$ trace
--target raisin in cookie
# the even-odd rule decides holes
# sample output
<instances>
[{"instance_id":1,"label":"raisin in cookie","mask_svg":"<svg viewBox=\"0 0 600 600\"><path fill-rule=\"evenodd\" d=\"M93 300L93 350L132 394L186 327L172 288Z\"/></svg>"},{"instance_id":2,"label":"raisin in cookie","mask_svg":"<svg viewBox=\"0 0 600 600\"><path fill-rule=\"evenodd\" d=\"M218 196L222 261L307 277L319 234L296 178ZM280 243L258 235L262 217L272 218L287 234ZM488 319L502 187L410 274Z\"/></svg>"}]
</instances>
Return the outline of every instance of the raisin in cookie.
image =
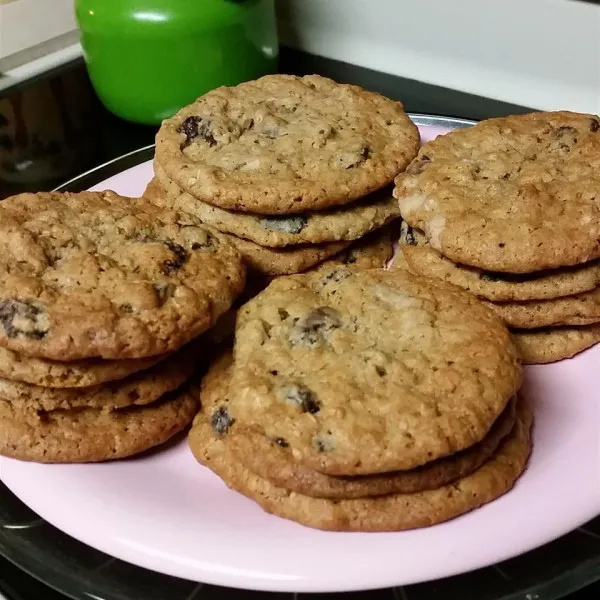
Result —
<instances>
[{"instance_id":1,"label":"raisin in cookie","mask_svg":"<svg viewBox=\"0 0 600 600\"><path fill-rule=\"evenodd\" d=\"M152 403L165 394L178 388L191 376L195 365L195 356L186 350L174 354L154 367L123 379L86 388L60 389L47 388L0 378L0 399L8 401L23 409L48 411L58 409L66 409L86 407L110 409L133 405L143 405Z\"/></svg>"},{"instance_id":2,"label":"raisin in cookie","mask_svg":"<svg viewBox=\"0 0 600 600\"><path fill-rule=\"evenodd\" d=\"M578 327L563 327L527 330L513 330L513 336L517 347L525 364L544 364L570 358L600 342L600 325Z\"/></svg>"},{"instance_id":3,"label":"raisin in cookie","mask_svg":"<svg viewBox=\"0 0 600 600\"><path fill-rule=\"evenodd\" d=\"M196 416L189 438L190 446L196 459L215 473L232 489L252 499L267 512L318 529L337 531L396 531L426 527L455 518L494 500L510 490L526 468L532 445L531 432L532 412L522 399L518 404L516 422L512 432L507 436L491 459L475 472L448 485L432 490L407 494L393 494L379 497L335 500L309 497L277 486L247 470L230 452L227 442L210 425L208 416L202 411Z\"/></svg>"},{"instance_id":4,"label":"raisin in cookie","mask_svg":"<svg viewBox=\"0 0 600 600\"><path fill-rule=\"evenodd\" d=\"M425 144L406 172L397 177L395 194L399 201L402 216L411 226L422 230L433 247L455 262L494 272L525 273L580 264L600 257L600 204L597 196L600 185L600 120L597 116L565 112L549 112L506 117L484 121L470 128L455 131Z\"/></svg>"},{"instance_id":5,"label":"raisin in cookie","mask_svg":"<svg viewBox=\"0 0 600 600\"><path fill-rule=\"evenodd\" d=\"M260 433L238 427L228 417L228 392L231 375L232 353L227 351L211 365L202 382L200 403L218 435L228 437L226 442L235 458L250 471L276 485L297 493L309 496L336 499L345 499L385 495L393 493L411 493L440 487L475 471L488 460L511 430L515 421L515 401L511 401L483 441L453 456L434 461L418 469L381 475L372 475L353 477L331 477L310 469L295 461L285 438L269 439Z\"/></svg>"},{"instance_id":6,"label":"raisin in cookie","mask_svg":"<svg viewBox=\"0 0 600 600\"><path fill-rule=\"evenodd\" d=\"M510 301L547 300L591 290L600 285L600 260L595 260L576 267L549 270L528 274L493 273L472 267L456 264L441 254L430 245L423 233L403 222L401 227L400 246L403 256L411 271L419 275L440 279L459 286L480 297L493 301Z\"/></svg>"},{"instance_id":7,"label":"raisin in cookie","mask_svg":"<svg viewBox=\"0 0 600 600\"><path fill-rule=\"evenodd\" d=\"M411 469L464 449L482 440L522 382L522 371L513 342L501 320L473 296L457 288L399 271L373 270L357 272L341 267L326 271L275 279L266 289L239 310L236 327L235 362L232 373L230 412L240 425L256 428L269 438L284 438L298 461L311 469L331 475L359 475Z\"/></svg>"},{"instance_id":8,"label":"raisin in cookie","mask_svg":"<svg viewBox=\"0 0 600 600\"><path fill-rule=\"evenodd\" d=\"M389 184L416 155L419 145L418 129L407 116L401 103L352 85L340 84L320 76L271 75L233 87L222 87L209 92L171 118L164 121L156 137L156 160L168 177L193 196L206 203L226 209L263 214L289 214L338 206L358 199Z\"/></svg>"},{"instance_id":9,"label":"raisin in cookie","mask_svg":"<svg viewBox=\"0 0 600 600\"><path fill-rule=\"evenodd\" d=\"M3 284L0 294L0 345L16 352L47 359L65 361L96 357L108 359L139 358L173 351L211 326L219 315L226 311L244 287L245 271L239 252L218 233L204 226L196 219L160 209L143 200L123 198L111 192L84 192L79 194L57 193L25 194L6 199L0 205L0 237L2 248L0 268Z\"/></svg>"},{"instance_id":10,"label":"raisin in cookie","mask_svg":"<svg viewBox=\"0 0 600 600\"><path fill-rule=\"evenodd\" d=\"M259 215L228 211L200 201L184 191L165 177L160 177L160 185L165 186L163 205L196 216L203 222L225 233L229 233L267 247L286 247L301 244L315 244L339 241L354 241L367 233L385 225L398 217L400 213L397 200L393 197L391 188L387 187L371 194L365 198L345 207L317 212L307 212L300 214L277 216ZM158 164L155 168L158 175L162 172Z\"/></svg>"},{"instance_id":11,"label":"raisin in cookie","mask_svg":"<svg viewBox=\"0 0 600 600\"><path fill-rule=\"evenodd\" d=\"M27 461L51 463L77 463L105 461L128 457L162 444L189 425L198 409L197 401L187 391L166 395L158 401L149 405L128 407L108 411L98 408L59 409L50 411L25 410L13 403L0 399L0 455Z\"/></svg>"},{"instance_id":12,"label":"raisin in cookie","mask_svg":"<svg viewBox=\"0 0 600 600\"><path fill-rule=\"evenodd\" d=\"M528 329L555 326L571 325L575 326L582 325L588 325L600 322L600 287L588 292L551 300L539 301L511 302L495 303L483 301L486 305L499 315L510 327Z\"/></svg>"}]
</instances>

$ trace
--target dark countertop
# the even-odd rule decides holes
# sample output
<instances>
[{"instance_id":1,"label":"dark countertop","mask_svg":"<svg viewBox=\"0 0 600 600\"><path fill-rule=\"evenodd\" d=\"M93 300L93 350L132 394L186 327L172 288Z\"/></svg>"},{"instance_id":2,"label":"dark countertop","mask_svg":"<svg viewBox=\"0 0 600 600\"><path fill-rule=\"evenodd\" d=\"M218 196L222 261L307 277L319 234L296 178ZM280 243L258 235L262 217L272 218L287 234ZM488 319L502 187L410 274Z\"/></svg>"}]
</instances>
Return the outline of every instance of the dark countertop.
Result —
<instances>
[{"instance_id":1,"label":"dark countertop","mask_svg":"<svg viewBox=\"0 0 600 600\"><path fill-rule=\"evenodd\" d=\"M34 124L29 132L30 142L19 159L22 166L30 160L44 162L39 157L39 150L31 140L35 136L54 136L48 147L59 135L63 153L61 168L54 169L55 177L45 177L35 173L20 178L28 181L15 182L14 177L2 177L2 164L0 160L0 199L14 193L49 190L84 171L133 150L153 143L157 128L128 123L114 116L101 106L91 89L82 61L76 61L43 77L7 90L0 95L0 107L3 97L14 102L26 96L31 120ZM283 48L280 57L280 71L298 75L318 73L340 81L354 83L403 101L406 111L466 118L478 120L501 115L528 112L527 108L390 75L344 63ZM36 106L34 96L47 97L50 91L59 98L76 96L76 102L71 102L69 113L69 127L56 126L57 116L49 126L44 121L43 113L48 109L43 105ZM2 109L0 108L0 158L3 143L10 143L2 133ZM47 168L41 168L37 171L49 172Z\"/></svg>"},{"instance_id":2,"label":"dark countertop","mask_svg":"<svg viewBox=\"0 0 600 600\"><path fill-rule=\"evenodd\" d=\"M339 81L355 83L403 101L408 112L438 114L479 120L491 117L526 112L530 109L437 86L385 74L336 61L309 55L288 49L281 49L280 71L295 74L317 73L334 78ZM141 126L125 122L111 115L90 95L81 111L85 111L85 126L81 126L82 135L71 135L69 142L84 159L76 161L68 177L54 178L39 177L24 183L15 183L0 179L0 198L16 192L50 189L80 172L136 149L153 143L156 128ZM11 600L63 600L63 596L47 588L0 558L0 590ZM77 60L43 78L4 92L3 98L16 97L38 87L74 74L87 81L83 62ZM589 600L600 597L600 586L596 585L571 596L569 600ZM0 134L0 146L4 143ZM86 151L80 151L78 144Z\"/></svg>"}]
</instances>

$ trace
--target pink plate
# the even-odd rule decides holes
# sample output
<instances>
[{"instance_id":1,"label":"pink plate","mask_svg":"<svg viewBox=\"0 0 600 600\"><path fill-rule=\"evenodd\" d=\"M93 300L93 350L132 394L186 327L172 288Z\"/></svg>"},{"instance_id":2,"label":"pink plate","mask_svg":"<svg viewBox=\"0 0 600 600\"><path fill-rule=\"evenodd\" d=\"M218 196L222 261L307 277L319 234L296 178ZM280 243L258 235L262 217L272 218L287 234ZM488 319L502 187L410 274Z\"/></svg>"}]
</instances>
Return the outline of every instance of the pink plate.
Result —
<instances>
[{"instance_id":1,"label":"pink plate","mask_svg":"<svg viewBox=\"0 0 600 600\"><path fill-rule=\"evenodd\" d=\"M349 591L411 584L462 573L505 560L549 542L600 515L600 345L574 358L552 365L527 368L525 392L535 409L534 450L528 469L512 492L487 506L445 524L410 532L375 534L330 533L313 530L267 514L249 500L228 489L214 474L196 463L183 440L163 450L138 459L94 465L41 465L0 458L0 478L21 500L51 524L88 545L136 565L178 577L225 586L268 591L303 592ZM111 188L125 195L138 196L153 173L149 161L98 184L97 189ZM424 140L446 131L438 128L421 127Z\"/></svg>"}]
</instances>

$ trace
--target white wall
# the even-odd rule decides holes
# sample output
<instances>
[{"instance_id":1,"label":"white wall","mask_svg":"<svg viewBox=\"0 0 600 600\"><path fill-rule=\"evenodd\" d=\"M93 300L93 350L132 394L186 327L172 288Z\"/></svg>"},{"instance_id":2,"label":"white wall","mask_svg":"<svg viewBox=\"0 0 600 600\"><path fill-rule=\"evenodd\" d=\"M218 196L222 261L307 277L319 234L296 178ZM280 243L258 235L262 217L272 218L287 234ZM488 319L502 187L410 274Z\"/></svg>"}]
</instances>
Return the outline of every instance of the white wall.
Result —
<instances>
[{"instance_id":1,"label":"white wall","mask_svg":"<svg viewBox=\"0 0 600 600\"><path fill-rule=\"evenodd\" d=\"M0 0L0 66L4 69L10 68L29 59L38 57L41 52L51 52L70 43L77 37L74 10L74 0Z\"/></svg>"},{"instance_id":2,"label":"white wall","mask_svg":"<svg viewBox=\"0 0 600 600\"><path fill-rule=\"evenodd\" d=\"M571 0L277 0L282 42L305 51L402 76L541 109L561 108L600 113L600 6ZM61 47L65 50L36 63L37 72L81 51L74 43L77 37L72 0L0 0L0 70L12 68ZM34 69L25 68L0 76L0 89L11 81L11 77L24 77Z\"/></svg>"},{"instance_id":3,"label":"white wall","mask_svg":"<svg viewBox=\"0 0 600 600\"><path fill-rule=\"evenodd\" d=\"M309 52L386 72L506 101L542 109L566 109L600 113L600 6L571 0L279 0L282 42Z\"/></svg>"}]
</instances>

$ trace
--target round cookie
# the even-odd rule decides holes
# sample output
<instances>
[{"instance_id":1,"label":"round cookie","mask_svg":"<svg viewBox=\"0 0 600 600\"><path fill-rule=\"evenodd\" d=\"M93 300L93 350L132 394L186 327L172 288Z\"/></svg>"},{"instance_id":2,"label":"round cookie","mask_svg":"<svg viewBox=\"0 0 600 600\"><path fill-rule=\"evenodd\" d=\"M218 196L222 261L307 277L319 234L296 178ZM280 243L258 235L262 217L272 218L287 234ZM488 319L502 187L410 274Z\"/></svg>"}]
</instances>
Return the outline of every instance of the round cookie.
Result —
<instances>
[{"instance_id":1,"label":"round cookie","mask_svg":"<svg viewBox=\"0 0 600 600\"><path fill-rule=\"evenodd\" d=\"M544 300L557 298L591 290L600 285L600 259L579 266L527 274L490 273L473 267L455 264L432 247L422 233L403 222L401 227L400 248L411 271L419 275L440 279L461 287L480 297L493 301L511 301Z\"/></svg>"},{"instance_id":2,"label":"round cookie","mask_svg":"<svg viewBox=\"0 0 600 600\"><path fill-rule=\"evenodd\" d=\"M353 241L372 231L385 225L398 217L400 213L397 200L393 197L391 188L387 187L345 207L325 211L279 216L268 216L228 211L200 201L182 190L165 176L162 176L160 166L156 165L155 170L166 190L164 204L170 208L194 215L204 223L220 231L231 234L267 247L286 247L301 244L315 244L338 241Z\"/></svg>"},{"instance_id":3,"label":"round cookie","mask_svg":"<svg viewBox=\"0 0 600 600\"><path fill-rule=\"evenodd\" d=\"M513 338L522 358L524 364L545 364L570 358L600 342L600 324L584 327L566 327L532 330L513 330Z\"/></svg>"},{"instance_id":4,"label":"round cookie","mask_svg":"<svg viewBox=\"0 0 600 600\"><path fill-rule=\"evenodd\" d=\"M18 409L15 404L0 399L0 454L21 460L50 463L72 463L95 462L123 458L140 453L165 442L182 430L191 422L198 409L195 399L185 391L174 394L169 394L153 404L106 411L98 408L82 408L70 410L58 410L39 413L35 411Z\"/></svg>"},{"instance_id":5,"label":"round cookie","mask_svg":"<svg viewBox=\"0 0 600 600\"><path fill-rule=\"evenodd\" d=\"M96 357L108 359L141 358L173 351L211 326L219 315L226 311L244 287L245 271L238 251L221 236L192 217L161 210L144 200L123 198L109 191L103 192L21 194L0 202L0 238L2 242L0 269L3 284L0 296L0 346L26 355L64 361Z\"/></svg>"},{"instance_id":6,"label":"round cookie","mask_svg":"<svg viewBox=\"0 0 600 600\"><path fill-rule=\"evenodd\" d=\"M488 301L481 301L499 315L509 327L527 329L568 325L576 326L593 324L600 322L600 286L593 290L579 294L551 300L539 301L493 303Z\"/></svg>"},{"instance_id":7,"label":"round cookie","mask_svg":"<svg viewBox=\"0 0 600 600\"><path fill-rule=\"evenodd\" d=\"M119 380L149 368L163 360L166 356L158 356L141 359L133 359L113 360L91 359L68 362L53 361L21 355L6 348L0 347L0 377L11 380L49 388L77 388L93 386L110 381Z\"/></svg>"},{"instance_id":8,"label":"round cookie","mask_svg":"<svg viewBox=\"0 0 600 600\"><path fill-rule=\"evenodd\" d=\"M11 402L21 409L49 411L59 409L69 409L82 407L108 409L119 408L132 405L145 405L156 401L166 393L179 388L191 375L194 369L196 360L193 353L186 349L171 356L150 369L132 375L124 379L86 388L47 388L0 378L0 399Z\"/></svg>"},{"instance_id":9,"label":"round cookie","mask_svg":"<svg viewBox=\"0 0 600 600\"><path fill-rule=\"evenodd\" d=\"M276 486L245 469L230 453L227 443L211 429L206 415L202 412L197 415L189 436L190 447L197 460L217 474L232 489L252 499L267 512L318 529L337 531L397 531L430 526L457 517L494 500L510 490L526 468L532 445L531 434L532 412L522 399L518 404L515 427L490 460L472 474L438 489L408 494L395 494L371 498L336 500L309 497Z\"/></svg>"},{"instance_id":10,"label":"round cookie","mask_svg":"<svg viewBox=\"0 0 600 600\"><path fill-rule=\"evenodd\" d=\"M375 231L356 241L348 248L332 258L327 260L316 268L326 269L333 265L343 265L353 270L359 271L371 269L385 268L393 255L392 224Z\"/></svg>"},{"instance_id":11,"label":"round cookie","mask_svg":"<svg viewBox=\"0 0 600 600\"><path fill-rule=\"evenodd\" d=\"M246 240L227 234L222 234L241 254L248 268L258 273L269 276L279 276L300 273L305 271L342 251L351 245L351 242L334 242L325 244L296 246L285 248L267 248Z\"/></svg>"},{"instance_id":12,"label":"round cookie","mask_svg":"<svg viewBox=\"0 0 600 600\"><path fill-rule=\"evenodd\" d=\"M262 214L290 214L323 209L349 203L389 184L416 155L419 145L419 131L405 113L401 103L352 85L340 84L320 76L271 75L234 87L223 87L210 91L163 123L156 137L156 161L172 181L199 200L225 209Z\"/></svg>"},{"instance_id":13,"label":"round cookie","mask_svg":"<svg viewBox=\"0 0 600 600\"><path fill-rule=\"evenodd\" d=\"M370 475L359 477L330 477L305 467L296 461L283 438L269 439L260 434L237 427L234 422L226 428L220 427L222 420L218 418L228 406L228 391L231 375L232 353L228 351L212 364L202 383L200 402L205 414L211 418L211 423L219 434L228 436L227 444L233 455L245 468L275 485L306 496L336 499L345 499L385 495L393 493L410 493L438 488L475 471L490 458L504 438L510 433L515 421L515 401L510 402L482 442L455 455L432 462L414 470L378 475Z\"/></svg>"},{"instance_id":14,"label":"round cookie","mask_svg":"<svg viewBox=\"0 0 600 600\"><path fill-rule=\"evenodd\" d=\"M512 339L500 319L473 296L457 288L399 271L374 270L357 272L341 267L324 271L275 279L268 288L242 307L237 318L230 416L242 426L255 427L271 439L284 438L297 460L309 468L330 475L360 475L412 469L464 449L482 440L522 382L522 371Z\"/></svg>"},{"instance_id":15,"label":"round cookie","mask_svg":"<svg viewBox=\"0 0 600 600\"><path fill-rule=\"evenodd\" d=\"M487 120L469 128L457 130L425 144L407 170L396 178L395 195L399 201L402 216L410 225L423 231L432 246L454 262L494 272L525 273L581 264L600 257L600 207L596 193L600 185L600 120L597 116L565 112L539 112Z\"/></svg>"}]
</instances>

